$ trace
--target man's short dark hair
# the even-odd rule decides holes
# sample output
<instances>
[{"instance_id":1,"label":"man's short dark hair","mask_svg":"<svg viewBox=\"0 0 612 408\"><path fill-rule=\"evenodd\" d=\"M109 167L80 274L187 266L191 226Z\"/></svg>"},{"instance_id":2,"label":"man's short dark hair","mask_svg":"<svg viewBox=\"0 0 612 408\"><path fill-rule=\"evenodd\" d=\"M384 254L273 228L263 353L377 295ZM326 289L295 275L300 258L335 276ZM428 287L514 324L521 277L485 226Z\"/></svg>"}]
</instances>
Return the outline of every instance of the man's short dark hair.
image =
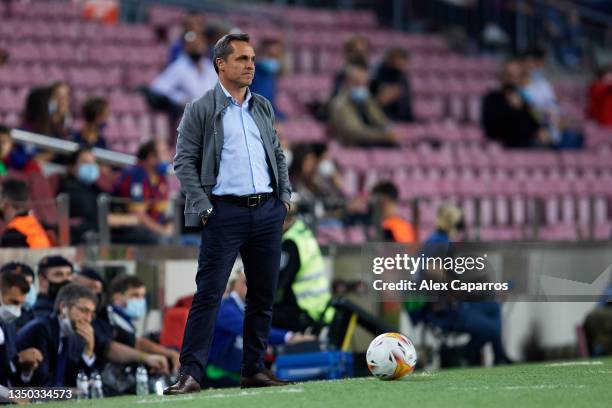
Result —
<instances>
[{"instance_id":1,"label":"man's short dark hair","mask_svg":"<svg viewBox=\"0 0 612 408\"><path fill-rule=\"evenodd\" d=\"M134 275L119 275L112 280L109 287L109 293L111 296L117 293L125 293L128 289L139 288L145 286L145 283L141 279Z\"/></svg>"},{"instance_id":2,"label":"man's short dark hair","mask_svg":"<svg viewBox=\"0 0 612 408\"><path fill-rule=\"evenodd\" d=\"M387 181L385 182L379 182L373 189L371 193L381 195L387 197L393 201L397 201L399 196L398 189L393 183Z\"/></svg>"},{"instance_id":3,"label":"man's short dark hair","mask_svg":"<svg viewBox=\"0 0 612 408\"><path fill-rule=\"evenodd\" d=\"M87 152L91 152L91 148L84 146L82 146L76 151L72 153L68 156L67 165L71 167L75 166L77 164L80 157L83 153Z\"/></svg>"},{"instance_id":4,"label":"man's short dark hair","mask_svg":"<svg viewBox=\"0 0 612 408\"><path fill-rule=\"evenodd\" d=\"M7 291L13 287L17 287L20 292L25 295L29 292L30 286L24 275L19 273L11 272L4 272L0 274L0 291L3 292Z\"/></svg>"},{"instance_id":5,"label":"man's short dark hair","mask_svg":"<svg viewBox=\"0 0 612 408\"><path fill-rule=\"evenodd\" d=\"M157 155L157 148L155 140L150 140L140 145L137 151L137 158L139 161L143 161L147 159L151 154L153 154Z\"/></svg>"},{"instance_id":6,"label":"man's short dark hair","mask_svg":"<svg viewBox=\"0 0 612 408\"><path fill-rule=\"evenodd\" d=\"M82 113L84 120L88 123L94 122L99 115L102 114L109 104L105 98L99 97L89 97L85 102L82 108Z\"/></svg>"},{"instance_id":7,"label":"man's short dark hair","mask_svg":"<svg viewBox=\"0 0 612 408\"><path fill-rule=\"evenodd\" d=\"M38 274L46 277L46 273L47 269L55 267L60 267L69 266L74 272L74 265L66 258L62 256L58 255L49 255L40 260L38 267Z\"/></svg>"},{"instance_id":8,"label":"man's short dark hair","mask_svg":"<svg viewBox=\"0 0 612 408\"><path fill-rule=\"evenodd\" d=\"M5 264L0 267L0 274L7 272L12 273L20 274L26 276L31 276L34 280L35 276L33 269L28 265L22 262L11 261Z\"/></svg>"},{"instance_id":9,"label":"man's short dark hair","mask_svg":"<svg viewBox=\"0 0 612 408\"><path fill-rule=\"evenodd\" d=\"M62 302L66 307L70 307L76 305L80 299L84 298L91 301L95 304L97 304L97 298L95 294L88 288L82 285L75 283L69 283L60 289L55 302L54 309L59 312L59 306Z\"/></svg>"},{"instance_id":10,"label":"man's short dark hair","mask_svg":"<svg viewBox=\"0 0 612 408\"><path fill-rule=\"evenodd\" d=\"M228 56L234 52L234 48L231 44L232 41L237 41L250 42L250 36L245 33L237 33L233 34L228 34L220 38L217 42L214 47L213 56L213 61L214 69L218 75L219 71L216 60L220 58L225 61L227 61Z\"/></svg>"},{"instance_id":11,"label":"man's short dark hair","mask_svg":"<svg viewBox=\"0 0 612 408\"><path fill-rule=\"evenodd\" d=\"M8 200L12 206L19 210L23 210L28 208L28 199L29 197L27 184L23 180L12 179L8 178L2 182L1 197Z\"/></svg>"}]
</instances>

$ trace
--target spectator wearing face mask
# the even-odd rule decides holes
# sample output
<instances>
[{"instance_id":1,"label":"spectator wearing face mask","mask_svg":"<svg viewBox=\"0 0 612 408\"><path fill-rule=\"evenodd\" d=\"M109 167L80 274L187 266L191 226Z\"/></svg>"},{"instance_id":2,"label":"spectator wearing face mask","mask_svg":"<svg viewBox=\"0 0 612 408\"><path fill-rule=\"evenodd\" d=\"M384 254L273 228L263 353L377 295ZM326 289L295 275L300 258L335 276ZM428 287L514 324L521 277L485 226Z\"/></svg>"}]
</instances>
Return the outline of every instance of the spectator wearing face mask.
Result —
<instances>
[{"instance_id":1,"label":"spectator wearing face mask","mask_svg":"<svg viewBox=\"0 0 612 408\"><path fill-rule=\"evenodd\" d=\"M0 215L7 223L7 227L0 239L0 246L7 247L21 247L38 249L51 247L51 243L44 228L33 214L29 211L28 202L29 196L27 186L22 180L6 179L2 183L0 194Z\"/></svg>"},{"instance_id":2,"label":"spectator wearing face mask","mask_svg":"<svg viewBox=\"0 0 612 408\"><path fill-rule=\"evenodd\" d=\"M331 98L333 98L337 96L346 80L347 73L350 67L357 66L367 70L369 69L370 49L370 43L367 37L361 35L357 35L350 38L345 42L343 47L344 61L344 65L343 69L336 73L334 80Z\"/></svg>"},{"instance_id":3,"label":"spectator wearing face mask","mask_svg":"<svg viewBox=\"0 0 612 408\"><path fill-rule=\"evenodd\" d=\"M47 316L53 313L54 305L58 294L62 287L70 283L73 279L73 264L67 259L58 255L51 255L43 258L38 265L38 275L39 291L33 309L35 317L43 316Z\"/></svg>"},{"instance_id":4,"label":"spectator wearing face mask","mask_svg":"<svg viewBox=\"0 0 612 408\"><path fill-rule=\"evenodd\" d=\"M369 93L369 76L366 69L358 66L353 66L347 69L345 82L340 93L330 102L330 128L332 135L345 145L362 146L362 147L373 146L387 147L396 146L402 137L391 129L391 122L381 109L378 103Z\"/></svg>"},{"instance_id":5,"label":"spectator wearing face mask","mask_svg":"<svg viewBox=\"0 0 612 408\"><path fill-rule=\"evenodd\" d=\"M35 284L35 275L33 270L27 264L20 262L10 262L3 265L0 269L0 275L4 273L13 273L23 275L29 286L29 290L25 298L25 300L21 308L21 314L19 318L14 321L15 325L18 330L34 318L33 308L36 301L37 291Z\"/></svg>"},{"instance_id":6,"label":"spectator wearing face mask","mask_svg":"<svg viewBox=\"0 0 612 408\"><path fill-rule=\"evenodd\" d=\"M197 11L193 10L188 12L183 21L183 36L175 40L171 45L169 53L168 65L172 64L176 60L180 57L184 50L184 34L189 32L204 33L205 31L205 21L203 15Z\"/></svg>"},{"instance_id":7,"label":"spectator wearing face mask","mask_svg":"<svg viewBox=\"0 0 612 408\"><path fill-rule=\"evenodd\" d=\"M184 34L184 52L162 72L158 77L154 79L151 85L151 91L157 94L166 97L173 104L182 111L185 105L200 97L215 86L217 79L217 75L210 59L207 55L207 44L203 33L191 31Z\"/></svg>"},{"instance_id":8,"label":"spectator wearing face mask","mask_svg":"<svg viewBox=\"0 0 612 408\"><path fill-rule=\"evenodd\" d=\"M275 38L267 38L262 40L255 65L256 69L256 74L250 87L250 90L263 96L271 102L275 110L277 120L280 119L285 115L280 114L275 102L275 97L277 90L278 79L283 73L283 68L284 47L281 41Z\"/></svg>"},{"instance_id":9,"label":"spectator wearing face mask","mask_svg":"<svg viewBox=\"0 0 612 408\"><path fill-rule=\"evenodd\" d=\"M109 284L109 304L101 308L94 323L94 327L104 332L114 340L140 351L166 357L170 361L172 371L176 373L180 366L179 353L137 334L134 322L145 318L147 313L146 294L146 286L140 278L132 275L119 275Z\"/></svg>"},{"instance_id":10,"label":"spectator wearing face mask","mask_svg":"<svg viewBox=\"0 0 612 408\"><path fill-rule=\"evenodd\" d=\"M30 286L27 281L24 275L8 271L4 271L0 273L0 387L10 387L19 385L20 381L20 374L23 372L27 373L35 370L42 361L43 357L39 350L32 348L27 348L17 352L17 329L15 323L21 314L21 310Z\"/></svg>"},{"instance_id":11,"label":"spectator wearing face mask","mask_svg":"<svg viewBox=\"0 0 612 408\"><path fill-rule=\"evenodd\" d=\"M102 133L106 126L110 111L109 105L106 99L99 97L90 97L84 104L82 110L82 115L85 122L81 130L74 134L73 141L84 147L90 148L98 148L107 149L107 143L105 138Z\"/></svg>"},{"instance_id":12,"label":"spectator wearing face mask","mask_svg":"<svg viewBox=\"0 0 612 408\"><path fill-rule=\"evenodd\" d=\"M76 243L83 242L84 234L90 231L98 231L98 207L97 200L102 191L96 184L100 175L100 169L92 152L89 147L81 147L79 150L71 155L68 161L68 173L60 182L59 192L67 194L69 198L71 217L79 219L78 225L72 227L71 236L71 241Z\"/></svg>"}]
</instances>

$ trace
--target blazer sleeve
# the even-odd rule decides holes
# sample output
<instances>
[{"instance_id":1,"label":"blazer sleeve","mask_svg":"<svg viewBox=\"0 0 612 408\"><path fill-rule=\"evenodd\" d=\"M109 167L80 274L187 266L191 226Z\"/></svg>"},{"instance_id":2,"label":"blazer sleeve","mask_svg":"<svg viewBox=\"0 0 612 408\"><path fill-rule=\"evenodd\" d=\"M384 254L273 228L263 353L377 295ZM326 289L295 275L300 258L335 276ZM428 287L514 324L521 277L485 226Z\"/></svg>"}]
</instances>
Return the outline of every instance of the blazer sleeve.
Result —
<instances>
[{"instance_id":1,"label":"blazer sleeve","mask_svg":"<svg viewBox=\"0 0 612 408\"><path fill-rule=\"evenodd\" d=\"M274 130L274 136L272 141L272 145L274 152L277 166L278 180L278 186L279 190L278 193L280 200L290 205L291 195L291 187L289 179L287 162L275 128L274 129L275 117L274 110L271 103L266 100L269 113L272 123L272 127Z\"/></svg>"},{"instance_id":2,"label":"blazer sleeve","mask_svg":"<svg viewBox=\"0 0 612 408\"><path fill-rule=\"evenodd\" d=\"M33 374L32 378L26 383L22 385L35 386L46 386L50 378L50 368L49 364L50 358L50 354L53 352L57 353L57 350L51 350L53 342L49 342L52 333L47 328L44 321L36 320L20 329L17 336L17 348L19 352L29 348L35 348L39 350L43 356L43 360Z\"/></svg>"},{"instance_id":3,"label":"blazer sleeve","mask_svg":"<svg viewBox=\"0 0 612 408\"><path fill-rule=\"evenodd\" d=\"M174 158L174 169L177 177L181 184L181 188L187 199L193 204L192 212L198 214L213 207L207 195L204 190L200 180L199 170L202 164L203 133L204 125L193 103L189 103L186 107L182 118L178 128L178 135L176 149L176 154Z\"/></svg>"}]
</instances>

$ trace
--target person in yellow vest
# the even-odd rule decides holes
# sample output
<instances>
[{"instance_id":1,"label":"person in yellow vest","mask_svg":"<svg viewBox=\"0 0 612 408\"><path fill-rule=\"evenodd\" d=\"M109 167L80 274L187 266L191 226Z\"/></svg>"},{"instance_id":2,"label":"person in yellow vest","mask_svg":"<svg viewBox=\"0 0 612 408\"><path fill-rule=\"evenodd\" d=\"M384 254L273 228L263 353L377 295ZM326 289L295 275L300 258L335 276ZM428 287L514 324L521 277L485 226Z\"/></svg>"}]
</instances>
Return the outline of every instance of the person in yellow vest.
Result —
<instances>
[{"instance_id":1,"label":"person in yellow vest","mask_svg":"<svg viewBox=\"0 0 612 408\"><path fill-rule=\"evenodd\" d=\"M412 224L401 217L398 213L398 209L397 204L399 195L396 186L390 182L380 182L372 189L372 194L377 196L381 219L381 227L383 230L383 238L387 241L402 243L415 243L417 240L417 235Z\"/></svg>"},{"instance_id":2,"label":"person in yellow vest","mask_svg":"<svg viewBox=\"0 0 612 408\"><path fill-rule=\"evenodd\" d=\"M273 309L272 326L298 332L302 332L309 328L330 324L334 314L334 309L328 306L332 297L330 277L326 273L322 254L315 236L302 219L295 214L297 206L293 205L285 220L283 228L279 282Z\"/></svg>"},{"instance_id":3,"label":"person in yellow vest","mask_svg":"<svg viewBox=\"0 0 612 408\"><path fill-rule=\"evenodd\" d=\"M47 248L51 247L51 243L47 234L44 229L34 215L29 211L28 204L28 193L27 186L23 181L12 179L7 179L2 182L0 194L0 206L1 216L7 224L6 229L0 238L0 247L26 247L34 249Z\"/></svg>"}]
</instances>

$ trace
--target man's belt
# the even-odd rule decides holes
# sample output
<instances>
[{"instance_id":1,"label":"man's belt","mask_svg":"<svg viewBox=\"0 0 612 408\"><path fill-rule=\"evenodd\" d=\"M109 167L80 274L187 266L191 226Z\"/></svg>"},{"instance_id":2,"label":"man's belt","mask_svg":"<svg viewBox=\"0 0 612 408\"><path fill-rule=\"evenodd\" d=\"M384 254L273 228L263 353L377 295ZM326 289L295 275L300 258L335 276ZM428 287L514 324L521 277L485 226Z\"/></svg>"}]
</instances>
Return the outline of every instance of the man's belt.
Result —
<instances>
[{"instance_id":1,"label":"man's belt","mask_svg":"<svg viewBox=\"0 0 612 408\"><path fill-rule=\"evenodd\" d=\"M259 193L261 194L256 194L244 196L226 195L213 195L212 198L218 200L232 203L240 206L247 207L256 207L266 202L272 195L271 193Z\"/></svg>"}]
</instances>

